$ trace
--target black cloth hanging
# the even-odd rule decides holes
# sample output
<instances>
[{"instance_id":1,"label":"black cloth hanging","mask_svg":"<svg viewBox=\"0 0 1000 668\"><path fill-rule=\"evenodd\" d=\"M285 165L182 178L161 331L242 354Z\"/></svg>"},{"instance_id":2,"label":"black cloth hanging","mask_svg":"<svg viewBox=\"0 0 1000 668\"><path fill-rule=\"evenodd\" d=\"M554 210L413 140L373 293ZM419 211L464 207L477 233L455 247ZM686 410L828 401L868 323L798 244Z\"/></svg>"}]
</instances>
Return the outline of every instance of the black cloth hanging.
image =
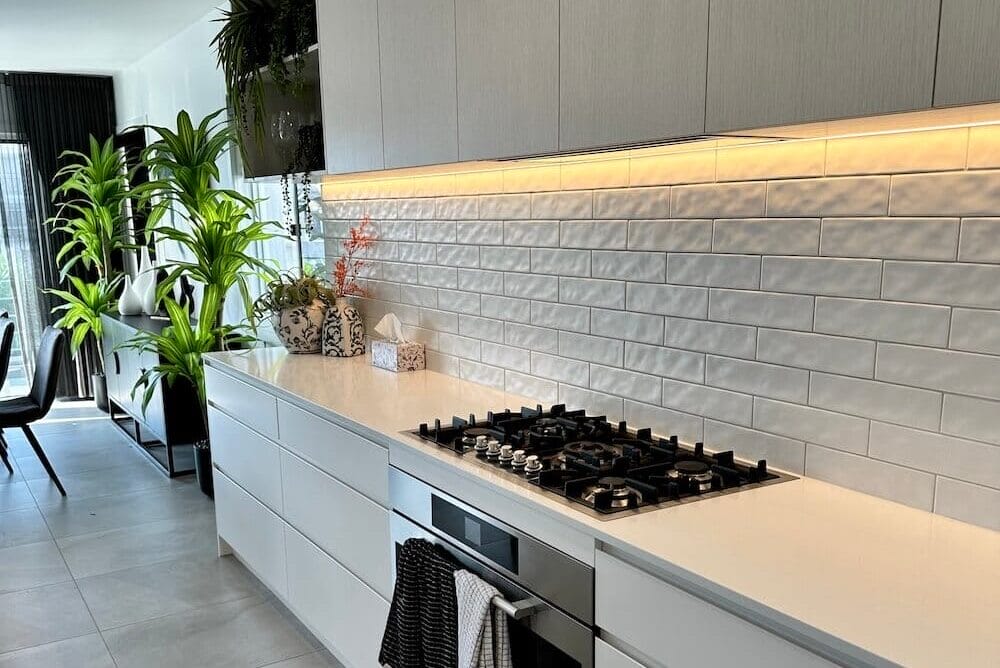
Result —
<instances>
[{"instance_id":1,"label":"black cloth hanging","mask_svg":"<svg viewBox=\"0 0 1000 668\"><path fill-rule=\"evenodd\" d=\"M403 544L398 555L396 582L379 657L379 664L393 668L456 668L458 661L457 637L458 633L456 589L454 575L457 566L448 555L427 540L410 538Z\"/></svg>"}]
</instances>

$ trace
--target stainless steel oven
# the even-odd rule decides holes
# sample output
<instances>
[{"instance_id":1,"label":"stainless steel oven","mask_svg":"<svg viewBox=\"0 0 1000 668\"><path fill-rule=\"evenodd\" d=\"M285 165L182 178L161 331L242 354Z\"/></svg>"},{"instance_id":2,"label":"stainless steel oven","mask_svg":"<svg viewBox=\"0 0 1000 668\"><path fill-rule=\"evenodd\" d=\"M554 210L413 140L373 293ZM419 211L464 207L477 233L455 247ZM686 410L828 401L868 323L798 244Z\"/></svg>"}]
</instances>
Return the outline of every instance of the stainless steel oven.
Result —
<instances>
[{"instance_id":1,"label":"stainless steel oven","mask_svg":"<svg viewBox=\"0 0 1000 668\"><path fill-rule=\"evenodd\" d=\"M463 567L496 587L504 599L493 602L509 616L513 668L593 668L594 573L593 568L448 495L399 469L390 468L391 530L394 543L393 568L395 573L395 557L405 540L422 537L444 549Z\"/></svg>"}]
</instances>

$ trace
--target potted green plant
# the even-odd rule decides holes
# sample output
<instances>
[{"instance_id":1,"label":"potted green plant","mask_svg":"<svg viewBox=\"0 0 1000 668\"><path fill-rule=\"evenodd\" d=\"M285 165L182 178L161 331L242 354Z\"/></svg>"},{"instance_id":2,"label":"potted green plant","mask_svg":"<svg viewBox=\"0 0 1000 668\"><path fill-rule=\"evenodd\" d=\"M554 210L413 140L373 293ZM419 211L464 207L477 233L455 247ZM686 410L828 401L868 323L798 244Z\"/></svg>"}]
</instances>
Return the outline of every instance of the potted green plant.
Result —
<instances>
[{"instance_id":1,"label":"potted green plant","mask_svg":"<svg viewBox=\"0 0 1000 668\"><path fill-rule=\"evenodd\" d=\"M254 305L255 314L261 319L269 319L279 340L290 353L318 353L321 349L323 323L326 310L333 300L333 290L319 278L306 272L299 276L289 272L270 281Z\"/></svg>"}]
</instances>

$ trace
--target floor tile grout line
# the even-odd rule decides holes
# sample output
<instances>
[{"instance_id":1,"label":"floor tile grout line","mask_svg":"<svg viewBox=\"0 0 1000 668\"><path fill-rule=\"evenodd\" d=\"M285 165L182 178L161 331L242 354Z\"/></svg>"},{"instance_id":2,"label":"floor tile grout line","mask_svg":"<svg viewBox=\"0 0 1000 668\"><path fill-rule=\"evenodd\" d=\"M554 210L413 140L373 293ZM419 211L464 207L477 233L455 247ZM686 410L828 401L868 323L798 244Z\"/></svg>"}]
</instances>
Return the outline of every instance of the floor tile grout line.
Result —
<instances>
[{"instance_id":1,"label":"floor tile grout line","mask_svg":"<svg viewBox=\"0 0 1000 668\"><path fill-rule=\"evenodd\" d=\"M188 615L192 613L205 610L209 608L221 606L252 599L257 599L261 605L269 602L259 594L255 593L245 596L241 596L223 601L218 601L194 607L158 615L144 619L107 627L103 629L98 628L97 632L102 634L152 622L182 615Z\"/></svg>"}]
</instances>

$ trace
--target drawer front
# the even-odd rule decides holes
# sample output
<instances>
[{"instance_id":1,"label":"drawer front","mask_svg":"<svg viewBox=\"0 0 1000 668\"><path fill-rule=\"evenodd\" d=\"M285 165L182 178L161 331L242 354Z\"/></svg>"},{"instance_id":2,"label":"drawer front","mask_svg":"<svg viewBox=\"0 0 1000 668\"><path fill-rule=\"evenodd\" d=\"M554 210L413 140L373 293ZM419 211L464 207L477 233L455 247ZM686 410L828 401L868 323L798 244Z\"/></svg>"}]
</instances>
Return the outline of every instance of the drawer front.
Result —
<instances>
[{"instance_id":1,"label":"drawer front","mask_svg":"<svg viewBox=\"0 0 1000 668\"><path fill-rule=\"evenodd\" d=\"M207 395L209 402L258 432L272 439L278 439L277 401L273 396L225 374L211 367L205 367Z\"/></svg>"},{"instance_id":2,"label":"drawer front","mask_svg":"<svg viewBox=\"0 0 1000 668\"><path fill-rule=\"evenodd\" d=\"M315 634L351 668L372 668L378 665L377 658L389 608L389 603L292 528L286 528L286 541L289 579L288 584L288 602L290 607Z\"/></svg>"},{"instance_id":3,"label":"drawer front","mask_svg":"<svg viewBox=\"0 0 1000 668\"><path fill-rule=\"evenodd\" d=\"M775 668L831 668L833 664L810 652L605 553L596 552L595 613L597 625L647 655L672 668L702 667L708 665L734 665Z\"/></svg>"},{"instance_id":4,"label":"drawer front","mask_svg":"<svg viewBox=\"0 0 1000 668\"><path fill-rule=\"evenodd\" d=\"M281 463L284 494L284 517L286 521L331 555L344 566L385 598L391 598L389 512L363 495L288 452L282 452Z\"/></svg>"},{"instance_id":5,"label":"drawer front","mask_svg":"<svg viewBox=\"0 0 1000 668\"><path fill-rule=\"evenodd\" d=\"M343 428L283 401L278 401L278 416L282 444L299 456L383 506L388 508L388 450Z\"/></svg>"},{"instance_id":6,"label":"drawer front","mask_svg":"<svg viewBox=\"0 0 1000 668\"><path fill-rule=\"evenodd\" d=\"M227 542L251 570L271 589L280 596L285 597L287 590L285 571L284 525L280 519L223 474L216 471L214 478L217 531L220 537Z\"/></svg>"},{"instance_id":7,"label":"drawer front","mask_svg":"<svg viewBox=\"0 0 1000 668\"><path fill-rule=\"evenodd\" d=\"M271 509L278 513L282 513L282 498L279 447L275 444L213 407L209 407L209 420L213 463L230 478Z\"/></svg>"},{"instance_id":8,"label":"drawer front","mask_svg":"<svg viewBox=\"0 0 1000 668\"><path fill-rule=\"evenodd\" d=\"M595 639L595 668L644 668L643 664L640 663L599 639Z\"/></svg>"}]
</instances>

